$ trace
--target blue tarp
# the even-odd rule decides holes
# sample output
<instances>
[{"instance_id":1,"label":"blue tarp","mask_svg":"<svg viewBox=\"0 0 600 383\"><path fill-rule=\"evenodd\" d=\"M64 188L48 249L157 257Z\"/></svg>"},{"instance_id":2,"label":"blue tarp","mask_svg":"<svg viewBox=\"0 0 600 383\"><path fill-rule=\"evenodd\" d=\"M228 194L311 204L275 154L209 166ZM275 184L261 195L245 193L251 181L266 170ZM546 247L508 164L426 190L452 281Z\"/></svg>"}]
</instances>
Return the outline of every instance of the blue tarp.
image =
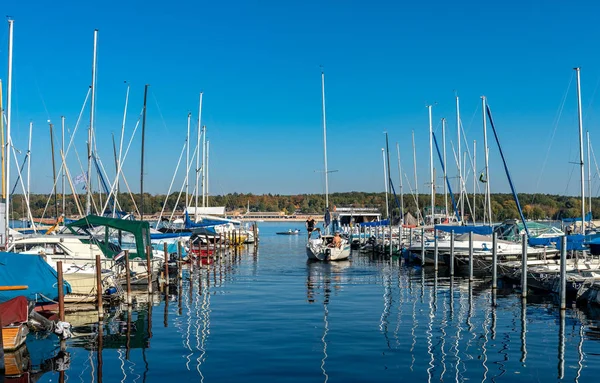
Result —
<instances>
[{"instance_id":1,"label":"blue tarp","mask_svg":"<svg viewBox=\"0 0 600 383\"><path fill-rule=\"evenodd\" d=\"M48 300L41 295L53 300L58 300L57 281L57 272L39 255L0 252L0 285L5 286L28 286L26 290L4 291L0 291L0 303L18 296L24 296L30 301L35 301L42 302ZM64 294L71 293L71 286L66 282L64 282Z\"/></svg>"},{"instance_id":2,"label":"blue tarp","mask_svg":"<svg viewBox=\"0 0 600 383\"><path fill-rule=\"evenodd\" d=\"M577 222L581 222L582 221L581 217L576 217L578 218L568 218L562 219L562 222L567 223ZM587 213L585 217L585 221L591 221L592 219L592 213L590 212L588 213Z\"/></svg>"},{"instance_id":3,"label":"blue tarp","mask_svg":"<svg viewBox=\"0 0 600 383\"><path fill-rule=\"evenodd\" d=\"M150 236L151 240L158 240L175 238L184 237L190 237L192 233L190 232L182 232L178 233L151 233Z\"/></svg>"},{"instance_id":4,"label":"blue tarp","mask_svg":"<svg viewBox=\"0 0 600 383\"><path fill-rule=\"evenodd\" d=\"M366 227L372 227L385 226L389 226L390 223L388 219L384 220L371 222L360 223L359 226Z\"/></svg>"},{"instance_id":5,"label":"blue tarp","mask_svg":"<svg viewBox=\"0 0 600 383\"><path fill-rule=\"evenodd\" d=\"M455 234L462 234L472 232L476 234L483 235L491 235L493 231L493 226L472 226L468 225L464 226L452 225L435 225L435 229L446 232L450 232L454 231Z\"/></svg>"},{"instance_id":6,"label":"blue tarp","mask_svg":"<svg viewBox=\"0 0 600 383\"><path fill-rule=\"evenodd\" d=\"M550 247L554 246L560 250L561 248L561 240L562 236L555 236L557 237L541 238L529 238L528 242L530 246L546 246ZM585 246L586 238L583 234L574 234L572 235L567 235L567 250L587 250L587 247Z\"/></svg>"}]
</instances>

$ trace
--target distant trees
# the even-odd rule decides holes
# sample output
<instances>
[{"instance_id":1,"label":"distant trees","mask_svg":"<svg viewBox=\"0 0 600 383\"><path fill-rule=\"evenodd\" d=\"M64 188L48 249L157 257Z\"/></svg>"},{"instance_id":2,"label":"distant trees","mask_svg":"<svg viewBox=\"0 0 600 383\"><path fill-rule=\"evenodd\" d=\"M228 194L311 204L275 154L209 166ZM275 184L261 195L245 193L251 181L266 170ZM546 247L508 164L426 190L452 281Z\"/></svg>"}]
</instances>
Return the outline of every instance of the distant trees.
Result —
<instances>
[{"instance_id":1,"label":"distant trees","mask_svg":"<svg viewBox=\"0 0 600 383\"><path fill-rule=\"evenodd\" d=\"M325 209L325 197L320 194L278 195L271 194L259 195L238 193L209 197L209 206L225 206L228 211L238 210L244 212L248 209L252 211L278 212L282 211L289 215L297 211L306 214L322 214ZM578 197L540 194L518 194L524 216L529 219L557 219L577 217L581 214L581 201ZM377 208L385 215L385 193L354 192L332 193L329 197L330 208L343 206L366 207ZM156 214L162 210L182 212L185 207L185 194L173 193L169 195L152 195L144 193L144 215ZM511 194L491 194L493 220L497 220L519 218L518 210ZM30 201L32 215L37 218L55 217L54 200L47 195L33 194ZM422 211L429 210L430 195L426 194L415 196L406 194L404 198L404 213L409 212L416 217L418 208ZM485 197L479 194L473 207L473 195L468 195L464 202L465 214L471 217L474 209L475 220L482 220L487 211L484 205ZM125 193L120 193L118 199L120 210L127 212L136 212L140 207L141 199L139 194L130 195ZM16 194L12 197L10 216L14 219L28 217L24 196ZM65 195L65 212L67 216L79 215L73 195ZM106 204L106 195L93 193L93 205L100 208ZM600 217L600 199L592 198L593 217ZM398 216L399 212L394 195L389 198L391 215ZM435 203L438 210L446 205L443 195L437 194ZM85 210L85 195L78 195L80 207ZM62 215L62 195L57 197L58 211ZM452 203L449 195L448 200L448 209L452 212ZM191 201L190 205L194 206L194 198L190 195ZM460 205L459 198L455 196L456 205ZM109 209L113 208L111 202Z\"/></svg>"}]
</instances>

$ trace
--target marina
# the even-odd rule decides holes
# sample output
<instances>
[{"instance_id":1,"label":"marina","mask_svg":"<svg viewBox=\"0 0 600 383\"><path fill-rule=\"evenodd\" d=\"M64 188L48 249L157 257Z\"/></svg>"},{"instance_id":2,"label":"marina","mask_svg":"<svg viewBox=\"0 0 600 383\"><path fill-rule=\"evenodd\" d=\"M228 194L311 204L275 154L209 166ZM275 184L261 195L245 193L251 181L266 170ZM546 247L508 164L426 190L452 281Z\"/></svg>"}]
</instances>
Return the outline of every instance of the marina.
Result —
<instances>
[{"instance_id":1,"label":"marina","mask_svg":"<svg viewBox=\"0 0 600 383\"><path fill-rule=\"evenodd\" d=\"M5 359L25 357L31 360L29 373L41 374L38 382L80 380L98 382L139 380L144 382L163 381L166 376L177 376L180 380L223 381L257 380L270 381L397 381L399 373L413 381L529 381L533 379L576 381L591 381L600 371L600 306L586 304L560 311L553 294L529 295L525 300L511 282L499 283L497 290L491 288L489 279L470 279L462 276L450 277L446 273L406 262L401 256L390 259L354 253L350 260L330 263L306 262L303 236L279 236L275 233L285 227L285 223L263 223L260 245L248 245L217 257L214 263L192 269L184 267L181 279L173 274L169 289L135 295L132 305L119 305L106 309L103 322L98 322L95 312L71 314L73 337L66 341L66 351L61 352L58 338L37 339L35 334L29 334L26 347L32 350L44 343L46 353L6 353ZM64 358L64 352L68 352L68 363L49 367L43 361Z\"/></svg>"}]
</instances>

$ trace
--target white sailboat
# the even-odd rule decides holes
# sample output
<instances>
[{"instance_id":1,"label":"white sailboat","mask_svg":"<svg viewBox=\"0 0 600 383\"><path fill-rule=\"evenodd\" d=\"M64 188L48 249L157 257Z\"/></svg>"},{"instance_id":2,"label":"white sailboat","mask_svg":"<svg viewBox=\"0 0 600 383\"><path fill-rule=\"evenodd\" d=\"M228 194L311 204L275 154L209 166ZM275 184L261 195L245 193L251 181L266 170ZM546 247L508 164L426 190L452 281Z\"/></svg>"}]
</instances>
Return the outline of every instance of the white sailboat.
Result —
<instances>
[{"instance_id":1,"label":"white sailboat","mask_svg":"<svg viewBox=\"0 0 600 383\"><path fill-rule=\"evenodd\" d=\"M349 258L351 250L349 242L345 238L341 238L341 242L336 246L334 244L334 237L328 232L329 220L328 180L327 154L325 101L324 78L324 72L322 72L321 81L322 79L322 104L323 124L324 160L325 182L325 197L326 201L325 218L325 235L315 239L309 239L306 248L308 258L313 260L326 261L334 261L345 260Z\"/></svg>"}]
</instances>

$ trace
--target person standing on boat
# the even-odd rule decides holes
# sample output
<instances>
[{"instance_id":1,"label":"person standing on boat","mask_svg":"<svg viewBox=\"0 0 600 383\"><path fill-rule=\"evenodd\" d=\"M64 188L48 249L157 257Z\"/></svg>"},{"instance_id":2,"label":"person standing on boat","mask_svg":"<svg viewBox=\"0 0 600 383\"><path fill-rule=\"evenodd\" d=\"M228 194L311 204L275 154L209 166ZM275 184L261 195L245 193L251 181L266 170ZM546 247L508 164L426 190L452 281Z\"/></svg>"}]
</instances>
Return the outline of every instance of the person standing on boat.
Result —
<instances>
[{"instance_id":1,"label":"person standing on boat","mask_svg":"<svg viewBox=\"0 0 600 383\"><path fill-rule=\"evenodd\" d=\"M314 231L315 225L315 221L312 217L308 216L310 217L306 220L306 227L308 234L308 239L312 238L311 237L311 233Z\"/></svg>"}]
</instances>

